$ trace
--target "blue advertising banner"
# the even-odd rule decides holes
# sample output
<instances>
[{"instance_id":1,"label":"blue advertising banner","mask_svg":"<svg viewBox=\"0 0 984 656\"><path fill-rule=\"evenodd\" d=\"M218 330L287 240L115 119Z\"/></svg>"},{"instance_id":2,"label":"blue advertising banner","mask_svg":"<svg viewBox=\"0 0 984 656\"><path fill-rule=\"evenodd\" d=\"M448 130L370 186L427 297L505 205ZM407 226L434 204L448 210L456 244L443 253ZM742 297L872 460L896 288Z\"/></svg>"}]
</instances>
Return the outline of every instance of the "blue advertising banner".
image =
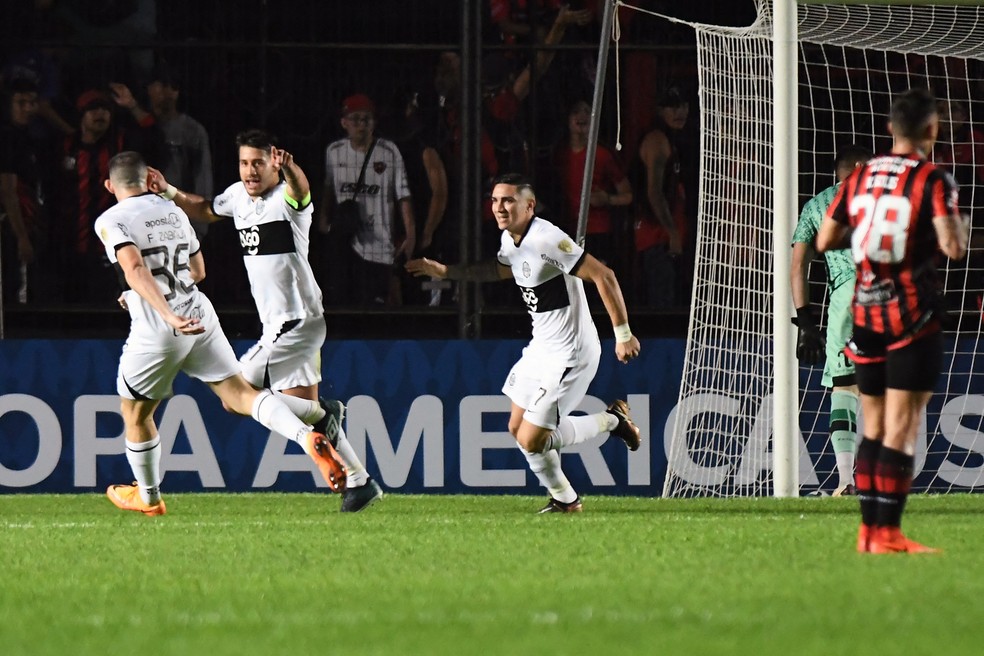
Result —
<instances>
[{"instance_id":1,"label":"blue advertising banner","mask_svg":"<svg viewBox=\"0 0 984 656\"><path fill-rule=\"evenodd\" d=\"M372 475L388 490L410 493L543 493L507 429L510 404L499 390L525 341L451 341L330 341L324 346L322 396L342 399L347 404L346 435ZM108 485L133 480L124 456L123 424L114 385L122 341L0 340L0 493L101 491ZM563 452L563 467L579 493L660 496L667 467L667 447L675 420L687 427L701 415L715 414L727 424L730 412L751 412L745 435L729 435L727 451L742 461L769 448L772 431L771 394L743 409L724 391L705 390L678 403L685 345L683 339L644 340L641 357L627 366L616 362L612 341L605 341L599 371L579 411L599 412L614 398L626 398L645 439L639 451L630 454L618 440L592 440ZM312 461L294 444L247 418L228 414L204 384L181 375L175 382L175 396L163 404L156 415L163 446L166 491L308 491L324 486ZM984 378L972 375L976 344L963 340L950 345L956 354L949 366L950 394L935 394L919 432L914 490L984 490ZM829 486L834 465L827 438L827 400L807 368L802 370L800 485L804 491ZM698 474L715 463L687 450L675 471ZM236 352L243 353L251 343L235 342ZM768 469L771 458L754 457ZM767 469L750 475L768 477Z\"/></svg>"},{"instance_id":2,"label":"blue advertising banner","mask_svg":"<svg viewBox=\"0 0 984 656\"><path fill-rule=\"evenodd\" d=\"M342 399L347 405L346 434L372 474L386 489L409 493L543 493L507 429L510 401L499 392L507 373L520 354L524 341L345 341L329 342L324 346L322 396ZM122 342L106 340L64 341L25 340L0 342L0 492L68 492L101 490L110 484L133 480L124 456L123 424L115 391L116 369ZM181 375L174 385L175 396L161 405L156 417L163 445L164 486L168 491L243 490L303 491L323 485L311 460L298 447L246 417L230 415L204 384ZM655 436L629 457L622 442L594 440L563 452L564 469L580 493L660 495L666 463L662 439L665 422L678 397L684 349L683 340L654 340L644 343L641 358L626 366L618 363L609 339L597 375L580 410L598 413L615 397L627 399L645 436ZM251 343L235 342L237 353L243 353Z\"/></svg>"}]
</instances>

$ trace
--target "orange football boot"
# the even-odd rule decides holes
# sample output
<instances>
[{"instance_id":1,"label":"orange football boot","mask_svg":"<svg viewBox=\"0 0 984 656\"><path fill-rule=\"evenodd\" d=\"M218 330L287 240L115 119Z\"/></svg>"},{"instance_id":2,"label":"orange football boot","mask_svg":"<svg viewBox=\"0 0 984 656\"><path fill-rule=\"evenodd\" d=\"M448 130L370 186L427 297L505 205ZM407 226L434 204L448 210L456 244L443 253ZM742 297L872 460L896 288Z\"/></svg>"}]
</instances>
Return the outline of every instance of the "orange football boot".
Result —
<instances>
[{"instance_id":1,"label":"orange football boot","mask_svg":"<svg viewBox=\"0 0 984 656\"><path fill-rule=\"evenodd\" d=\"M325 435L317 432L310 432L302 439L301 444L305 452L313 458L328 486L334 492L345 492L347 484L347 472L339 455Z\"/></svg>"},{"instance_id":2,"label":"orange football boot","mask_svg":"<svg viewBox=\"0 0 984 656\"><path fill-rule=\"evenodd\" d=\"M877 527L872 531L869 543L869 552L878 554L893 553L906 553L929 554L941 553L941 550L924 545L909 539L903 535L899 527Z\"/></svg>"},{"instance_id":3,"label":"orange football boot","mask_svg":"<svg viewBox=\"0 0 984 656\"><path fill-rule=\"evenodd\" d=\"M110 501L120 509L140 512L148 516L157 516L166 514L166 507L164 501L160 500L157 504L151 505L144 502L140 496L138 485L134 483L130 485L112 485L107 488L106 494Z\"/></svg>"},{"instance_id":4,"label":"orange football boot","mask_svg":"<svg viewBox=\"0 0 984 656\"><path fill-rule=\"evenodd\" d=\"M857 553L866 553L870 551L869 546L871 535L875 528L862 523L859 527L857 542Z\"/></svg>"}]
</instances>

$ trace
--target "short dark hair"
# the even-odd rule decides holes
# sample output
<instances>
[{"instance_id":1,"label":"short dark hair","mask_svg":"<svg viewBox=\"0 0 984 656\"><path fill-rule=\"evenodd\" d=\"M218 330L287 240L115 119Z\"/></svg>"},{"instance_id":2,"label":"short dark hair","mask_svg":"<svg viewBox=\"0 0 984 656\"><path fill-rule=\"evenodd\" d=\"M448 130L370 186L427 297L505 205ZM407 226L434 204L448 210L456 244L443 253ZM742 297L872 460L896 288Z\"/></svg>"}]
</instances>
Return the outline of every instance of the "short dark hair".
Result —
<instances>
[{"instance_id":1,"label":"short dark hair","mask_svg":"<svg viewBox=\"0 0 984 656\"><path fill-rule=\"evenodd\" d=\"M270 153L275 143L275 139L273 135L263 130L257 129L249 129L238 134L235 141L237 148L246 147L255 148Z\"/></svg>"},{"instance_id":2,"label":"short dark hair","mask_svg":"<svg viewBox=\"0 0 984 656\"><path fill-rule=\"evenodd\" d=\"M839 170L842 168L853 168L856 164L866 162L874 156L871 150L859 144L853 143L840 148L836 155L834 163L835 170Z\"/></svg>"},{"instance_id":3,"label":"short dark hair","mask_svg":"<svg viewBox=\"0 0 984 656\"><path fill-rule=\"evenodd\" d=\"M521 192L528 190L531 194L535 195L532 184L525 175L518 173L506 173L499 176L493 180L493 186L503 184L517 187L517 191Z\"/></svg>"},{"instance_id":4,"label":"short dark hair","mask_svg":"<svg viewBox=\"0 0 984 656\"><path fill-rule=\"evenodd\" d=\"M134 151L124 151L117 154L110 159L108 165L108 174L113 184L131 188L138 187L145 183L147 174L147 166L140 154Z\"/></svg>"},{"instance_id":5,"label":"short dark hair","mask_svg":"<svg viewBox=\"0 0 984 656\"><path fill-rule=\"evenodd\" d=\"M932 92L925 88L911 88L896 98L892 105L890 117L890 121L897 136L909 139L918 138L932 115L938 112L935 98Z\"/></svg>"}]
</instances>

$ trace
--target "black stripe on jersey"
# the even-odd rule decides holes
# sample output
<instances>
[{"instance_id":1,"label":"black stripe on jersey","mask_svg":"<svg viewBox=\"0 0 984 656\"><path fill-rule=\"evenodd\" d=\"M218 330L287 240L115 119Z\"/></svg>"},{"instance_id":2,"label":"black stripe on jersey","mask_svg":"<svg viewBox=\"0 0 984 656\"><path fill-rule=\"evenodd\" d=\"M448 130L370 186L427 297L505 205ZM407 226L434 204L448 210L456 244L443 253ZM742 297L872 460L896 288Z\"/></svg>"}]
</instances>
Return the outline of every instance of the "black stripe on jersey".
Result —
<instances>
[{"instance_id":1,"label":"black stripe on jersey","mask_svg":"<svg viewBox=\"0 0 984 656\"><path fill-rule=\"evenodd\" d=\"M140 393L134 389L124 377L122 377L123 382L126 388L134 398L135 400L142 401L151 400L150 398Z\"/></svg>"},{"instance_id":2,"label":"black stripe on jersey","mask_svg":"<svg viewBox=\"0 0 984 656\"><path fill-rule=\"evenodd\" d=\"M296 252L291 224L287 221L276 221L239 229L239 234L243 257L251 256L281 254Z\"/></svg>"},{"instance_id":3,"label":"black stripe on jersey","mask_svg":"<svg viewBox=\"0 0 984 656\"><path fill-rule=\"evenodd\" d=\"M534 287L527 287L519 286L523 302L530 313L541 313L569 307L570 299L564 275L560 274Z\"/></svg>"},{"instance_id":4,"label":"black stripe on jersey","mask_svg":"<svg viewBox=\"0 0 984 656\"><path fill-rule=\"evenodd\" d=\"M126 246L131 245L136 246L135 242L129 241L127 242L123 242L118 244L114 247L114 251L117 252L122 248Z\"/></svg>"},{"instance_id":5,"label":"black stripe on jersey","mask_svg":"<svg viewBox=\"0 0 984 656\"><path fill-rule=\"evenodd\" d=\"M571 268L569 274L574 276L585 261L586 251L581 254L578 260Z\"/></svg>"},{"instance_id":6,"label":"black stripe on jersey","mask_svg":"<svg viewBox=\"0 0 984 656\"><path fill-rule=\"evenodd\" d=\"M122 292L128 291L131 289L126 280L125 274L121 266L118 262L114 262L113 265Z\"/></svg>"}]
</instances>

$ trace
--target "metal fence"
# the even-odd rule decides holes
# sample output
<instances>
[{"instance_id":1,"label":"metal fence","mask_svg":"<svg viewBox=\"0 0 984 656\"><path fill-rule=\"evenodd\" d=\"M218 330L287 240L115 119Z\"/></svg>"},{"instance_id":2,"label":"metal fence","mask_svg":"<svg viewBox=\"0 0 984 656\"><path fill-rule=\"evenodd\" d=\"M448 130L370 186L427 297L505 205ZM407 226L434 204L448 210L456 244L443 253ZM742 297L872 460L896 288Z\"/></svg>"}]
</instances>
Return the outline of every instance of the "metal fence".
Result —
<instances>
[{"instance_id":1,"label":"metal fence","mask_svg":"<svg viewBox=\"0 0 984 656\"><path fill-rule=\"evenodd\" d=\"M493 223L483 218L490 171L483 164L483 145L501 172L519 169L537 184L543 214L552 219L558 208L562 174L552 155L565 138L568 106L577 99L590 99L599 34L600 2L571 2L591 12L591 21L570 25L556 45L542 45L557 14L555 1L499 2L486 0L328 1L223 0L212 2L134 0L38 1L11 8L1 29L5 67L30 55L41 61L42 92L70 126L79 121L74 101L83 90L123 81L146 104L146 84L164 68L180 86L179 108L206 128L212 148L214 188L219 191L238 179L235 135L244 128L261 127L273 132L306 170L319 205L327 144L343 136L339 112L342 99L356 91L371 95L377 106L377 133L388 138L403 127L400 119L408 98L416 98L424 135L439 150L449 178L451 195L443 222L446 248L439 254L449 263L491 257L498 245ZM621 25L621 163L628 170L638 141L653 118L652 101L658 89L673 80L695 93L697 68L690 29L638 17ZM221 308L252 307L233 229L218 223L203 243L211 271L223 274L206 281L205 289ZM440 307L427 307L426 301L408 301L414 312L437 312L456 317L458 335L482 334L482 318L514 306L511 290L463 288L447 291ZM507 120L497 120L490 108L493 98L544 51L554 56L543 74L534 71L530 91ZM630 210L618 213L615 267L631 300L635 268ZM24 309L7 297L8 326L19 319L24 327L45 323L29 312L89 312L68 300L52 310L36 297ZM610 59L600 142L613 146L617 127L615 61ZM325 276L323 236L314 236L311 258L320 279ZM513 37L491 18L504 7L514 13ZM686 138L696 151L699 126L692 119ZM531 11L516 13L519 5L530 5Z\"/></svg>"}]
</instances>

